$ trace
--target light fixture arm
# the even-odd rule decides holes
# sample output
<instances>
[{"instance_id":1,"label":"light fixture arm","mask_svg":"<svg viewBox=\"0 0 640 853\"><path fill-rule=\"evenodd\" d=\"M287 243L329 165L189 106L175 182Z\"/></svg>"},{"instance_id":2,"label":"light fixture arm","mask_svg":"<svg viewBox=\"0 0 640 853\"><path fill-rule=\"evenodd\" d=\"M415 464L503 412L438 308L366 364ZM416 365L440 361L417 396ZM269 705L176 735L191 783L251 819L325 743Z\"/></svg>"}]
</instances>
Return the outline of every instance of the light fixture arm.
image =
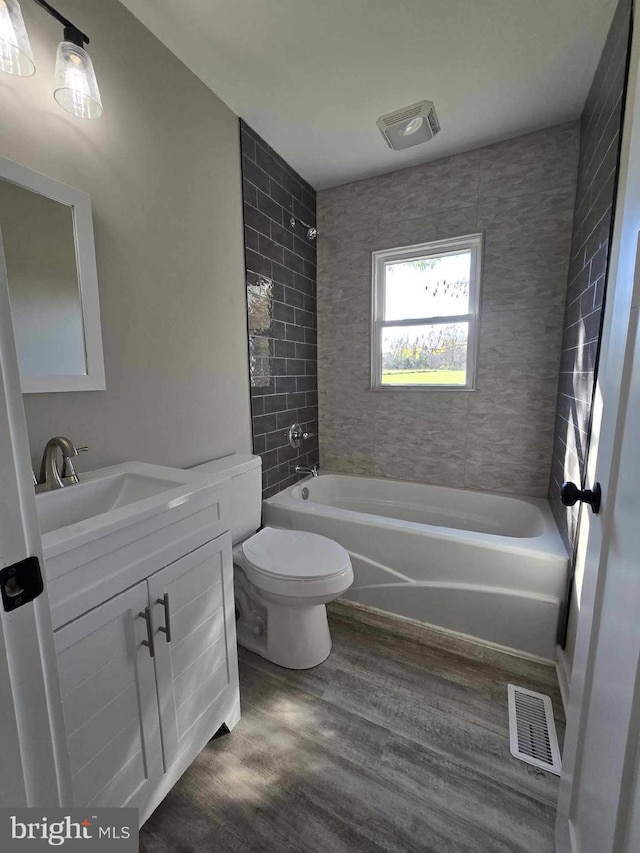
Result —
<instances>
[{"instance_id":1,"label":"light fixture arm","mask_svg":"<svg viewBox=\"0 0 640 853\"><path fill-rule=\"evenodd\" d=\"M64 27L64 40L72 43L81 48L90 43L89 37L81 31L70 21L54 8L45 0L34 0L34 2L46 11Z\"/></svg>"}]
</instances>

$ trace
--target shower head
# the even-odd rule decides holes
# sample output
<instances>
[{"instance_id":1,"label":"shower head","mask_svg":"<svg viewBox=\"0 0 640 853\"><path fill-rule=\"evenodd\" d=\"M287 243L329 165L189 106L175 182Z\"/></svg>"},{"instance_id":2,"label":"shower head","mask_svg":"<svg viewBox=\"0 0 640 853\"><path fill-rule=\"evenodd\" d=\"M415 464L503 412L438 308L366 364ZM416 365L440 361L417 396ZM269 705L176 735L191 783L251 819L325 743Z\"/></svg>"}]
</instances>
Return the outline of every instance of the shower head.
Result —
<instances>
[{"instance_id":1,"label":"shower head","mask_svg":"<svg viewBox=\"0 0 640 853\"><path fill-rule=\"evenodd\" d=\"M314 227L309 225L302 220L298 220L292 215L289 220L291 228L294 228L298 223L305 228L305 235L307 239L311 241L316 239L318 235L318 230Z\"/></svg>"}]
</instances>

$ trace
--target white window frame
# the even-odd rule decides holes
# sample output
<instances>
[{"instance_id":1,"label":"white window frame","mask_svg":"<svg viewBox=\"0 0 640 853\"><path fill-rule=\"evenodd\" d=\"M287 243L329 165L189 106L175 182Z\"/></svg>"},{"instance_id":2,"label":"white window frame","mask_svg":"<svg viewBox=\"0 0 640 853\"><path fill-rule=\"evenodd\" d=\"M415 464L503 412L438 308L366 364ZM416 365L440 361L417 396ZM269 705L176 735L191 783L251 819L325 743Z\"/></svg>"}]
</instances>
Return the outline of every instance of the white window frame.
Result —
<instances>
[{"instance_id":1,"label":"white window frame","mask_svg":"<svg viewBox=\"0 0 640 853\"><path fill-rule=\"evenodd\" d=\"M480 303L482 272L483 235L478 233L448 239L372 252L371 358L371 389L387 391L409 390L434 391L445 389L474 390L476 386L479 334ZM459 253L468 250L471 255L469 289L469 314L441 316L400 320L383 320L386 264ZM382 385L382 336L384 328L390 326L412 326L448 324L468 321L469 327L467 346L466 384L437 384L429 385L407 384Z\"/></svg>"}]
</instances>

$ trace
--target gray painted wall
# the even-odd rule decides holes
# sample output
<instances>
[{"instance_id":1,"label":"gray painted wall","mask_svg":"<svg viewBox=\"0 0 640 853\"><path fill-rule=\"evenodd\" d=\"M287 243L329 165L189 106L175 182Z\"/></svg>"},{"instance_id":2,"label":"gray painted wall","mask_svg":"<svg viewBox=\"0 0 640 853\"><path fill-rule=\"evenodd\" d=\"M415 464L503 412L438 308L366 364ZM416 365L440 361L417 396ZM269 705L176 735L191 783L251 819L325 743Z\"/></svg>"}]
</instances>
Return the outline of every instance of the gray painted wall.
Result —
<instances>
[{"instance_id":1,"label":"gray painted wall","mask_svg":"<svg viewBox=\"0 0 640 853\"><path fill-rule=\"evenodd\" d=\"M36 462L48 437L62 433L91 448L80 460L85 470L130 459L179 466L191 465L226 453L251 450L242 227L242 199L238 121L234 114L116 0L59 0L58 9L92 37L90 47L104 102L105 114L98 122L81 121L61 111L52 98L53 71L61 27L33 3L22 4L39 70L29 79L4 78L0 90L0 149L3 155L91 193L93 204L107 383L107 391L25 396L31 447Z\"/></svg>"},{"instance_id":2,"label":"gray painted wall","mask_svg":"<svg viewBox=\"0 0 640 853\"><path fill-rule=\"evenodd\" d=\"M318 193L318 309L320 448L322 466L335 470L544 497L548 488L578 156L578 123L570 123L420 166ZM478 383L476 391L369 391L371 251L473 233L485 233L485 247Z\"/></svg>"}]
</instances>

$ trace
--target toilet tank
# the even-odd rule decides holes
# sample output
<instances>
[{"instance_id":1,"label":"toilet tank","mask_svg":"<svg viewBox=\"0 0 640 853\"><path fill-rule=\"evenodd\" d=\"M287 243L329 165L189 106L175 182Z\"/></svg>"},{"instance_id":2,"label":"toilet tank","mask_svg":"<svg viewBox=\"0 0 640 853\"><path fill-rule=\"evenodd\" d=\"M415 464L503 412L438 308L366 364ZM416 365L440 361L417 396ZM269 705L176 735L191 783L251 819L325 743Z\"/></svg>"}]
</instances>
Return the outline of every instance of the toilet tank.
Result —
<instances>
[{"instance_id":1,"label":"toilet tank","mask_svg":"<svg viewBox=\"0 0 640 853\"><path fill-rule=\"evenodd\" d=\"M191 470L204 472L229 477L231 481L231 499L232 537L234 545L256 532L261 526L262 481L260 456L238 453L207 462L193 467Z\"/></svg>"}]
</instances>

